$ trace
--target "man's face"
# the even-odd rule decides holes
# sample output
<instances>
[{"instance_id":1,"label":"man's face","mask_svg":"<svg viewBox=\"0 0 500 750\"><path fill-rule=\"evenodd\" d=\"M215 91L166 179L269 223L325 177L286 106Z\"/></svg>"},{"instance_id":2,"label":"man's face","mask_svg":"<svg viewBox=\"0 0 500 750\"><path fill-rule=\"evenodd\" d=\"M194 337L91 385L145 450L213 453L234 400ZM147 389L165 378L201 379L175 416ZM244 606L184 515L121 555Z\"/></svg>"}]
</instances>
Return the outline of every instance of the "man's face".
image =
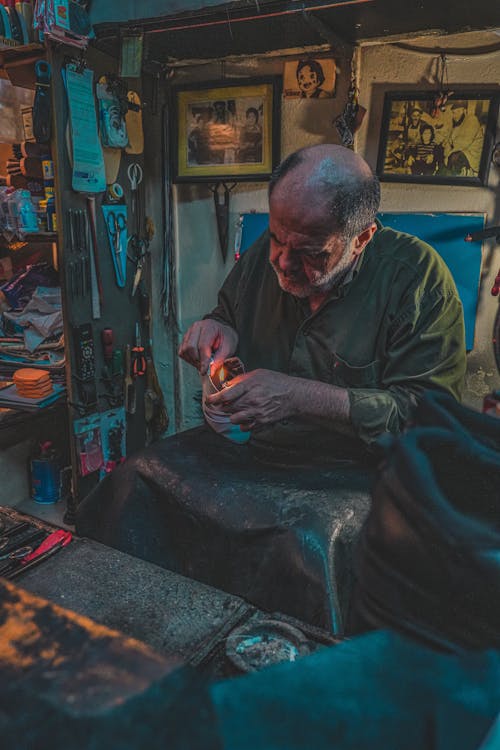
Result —
<instances>
[{"instance_id":1,"label":"man's face","mask_svg":"<svg viewBox=\"0 0 500 750\"><path fill-rule=\"evenodd\" d=\"M281 288L286 292L300 298L305 298L329 291L348 270L354 259L353 253L340 235L332 231L332 218L322 206L312 206L308 209L299 199L292 199L278 184L271 198L270 207L270 262L276 274Z\"/></svg>"},{"instance_id":2,"label":"man's face","mask_svg":"<svg viewBox=\"0 0 500 750\"><path fill-rule=\"evenodd\" d=\"M411 122L413 127L417 127L419 123L421 118L421 114L419 110L416 110L412 112L411 117Z\"/></svg>"},{"instance_id":3,"label":"man's face","mask_svg":"<svg viewBox=\"0 0 500 750\"><path fill-rule=\"evenodd\" d=\"M452 115L453 121L454 123L458 123L461 119L465 113L465 108L461 107L457 107L452 110Z\"/></svg>"},{"instance_id":4,"label":"man's face","mask_svg":"<svg viewBox=\"0 0 500 750\"><path fill-rule=\"evenodd\" d=\"M298 80L299 88L307 95L305 96L310 96L317 89L319 84L316 72L312 70L309 66L304 66L300 71L298 75Z\"/></svg>"}]
</instances>

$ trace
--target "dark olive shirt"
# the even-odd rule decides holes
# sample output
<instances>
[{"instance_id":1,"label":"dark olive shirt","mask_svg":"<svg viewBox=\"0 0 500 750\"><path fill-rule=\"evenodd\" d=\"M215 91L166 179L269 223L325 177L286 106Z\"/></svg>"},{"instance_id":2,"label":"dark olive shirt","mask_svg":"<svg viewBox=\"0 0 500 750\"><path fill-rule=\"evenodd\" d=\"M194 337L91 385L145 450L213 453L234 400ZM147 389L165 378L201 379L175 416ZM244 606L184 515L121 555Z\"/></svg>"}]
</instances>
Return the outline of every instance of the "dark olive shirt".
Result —
<instances>
[{"instance_id":1,"label":"dark olive shirt","mask_svg":"<svg viewBox=\"0 0 500 750\"><path fill-rule=\"evenodd\" d=\"M371 444L384 432L399 433L424 389L442 390L460 398L466 366L463 310L452 277L445 263L431 247L416 237L378 225L379 229L365 249L350 280L334 289L320 308L312 314L308 302L281 290L276 275L269 262L269 233L262 235L233 268L220 290L218 305L208 316L233 326L239 336L238 354L249 371L260 367L348 388L352 424L358 443ZM344 436L302 419L283 421L259 431L252 439L262 444L321 447L328 453L332 442L345 447L349 440Z\"/></svg>"}]
</instances>

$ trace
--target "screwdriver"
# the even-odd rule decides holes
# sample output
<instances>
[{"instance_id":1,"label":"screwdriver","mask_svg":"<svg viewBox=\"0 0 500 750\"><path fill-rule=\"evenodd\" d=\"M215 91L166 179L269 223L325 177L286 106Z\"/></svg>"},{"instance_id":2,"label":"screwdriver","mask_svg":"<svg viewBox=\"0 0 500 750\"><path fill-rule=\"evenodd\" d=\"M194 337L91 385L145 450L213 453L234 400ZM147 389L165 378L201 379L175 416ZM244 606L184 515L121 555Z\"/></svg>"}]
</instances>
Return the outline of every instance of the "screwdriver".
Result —
<instances>
[{"instance_id":1,"label":"screwdriver","mask_svg":"<svg viewBox=\"0 0 500 750\"><path fill-rule=\"evenodd\" d=\"M144 353L144 348L141 342L140 327L138 321L136 324L136 344L132 350L134 358L133 359L133 377L144 376L146 372L146 361Z\"/></svg>"},{"instance_id":2,"label":"screwdriver","mask_svg":"<svg viewBox=\"0 0 500 750\"><path fill-rule=\"evenodd\" d=\"M108 327L101 330L101 341L103 349L103 353L106 364L110 365L113 355L113 330Z\"/></svg>"}]
</instances>

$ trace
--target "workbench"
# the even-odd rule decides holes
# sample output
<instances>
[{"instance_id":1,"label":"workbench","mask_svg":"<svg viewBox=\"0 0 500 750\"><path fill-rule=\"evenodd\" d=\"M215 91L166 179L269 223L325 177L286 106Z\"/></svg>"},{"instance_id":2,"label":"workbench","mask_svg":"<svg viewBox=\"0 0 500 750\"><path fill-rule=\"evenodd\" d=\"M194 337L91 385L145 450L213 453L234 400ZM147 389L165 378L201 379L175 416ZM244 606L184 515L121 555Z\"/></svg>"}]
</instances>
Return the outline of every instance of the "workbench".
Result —
<instances>
[{"instance_id":1,"label":"workbench","mask_svg":"<svg viewBox=\"0 0 500 750\"><path fill-rule=\"evenodd\" d=\"M225 638L237 627L262 621L270 617L242 599L88 539L73 537L70 544L42 562L17 576L12 582L22 589L143 643L165 658L186 663L211 677L228 676L235 673L233 666L228 663L223 652ZM310 640L312 651L319 645L328 645L336 641L327 634L276 612L272 617L300 628ZM13 522L26 521L48 532L54 531L48 523L0 506L0 515Z\"/></svg>"},{"instance_id":2,"label":"workbench","mask_svg":"<svg viewBox=\"0 0 500 750\"><path fill-rule=\"evenodd\" d=\"M285 466L265 464L245 446L235 445L202 427L171 436L136 454L106 477L77 509L77 532L137 557L241 597L261 610L281 612L339 635L347 618L353 580L353 557L358 534L370 506L370 487L374 471L357 463L344 461L327 465L303 465Z\"/></svg>"}]
</instances>

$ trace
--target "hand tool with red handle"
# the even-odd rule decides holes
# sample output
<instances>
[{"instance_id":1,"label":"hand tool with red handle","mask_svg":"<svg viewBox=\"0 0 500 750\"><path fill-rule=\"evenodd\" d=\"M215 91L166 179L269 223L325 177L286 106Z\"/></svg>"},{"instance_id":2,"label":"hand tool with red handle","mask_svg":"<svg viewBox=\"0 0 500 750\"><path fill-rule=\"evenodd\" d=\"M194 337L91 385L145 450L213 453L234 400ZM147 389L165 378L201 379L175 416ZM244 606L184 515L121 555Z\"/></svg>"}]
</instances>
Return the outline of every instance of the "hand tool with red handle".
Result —
<instances>
[{"instance_id":1,"label":"hand tool with red handle","mask_svg":"<svg viewBox=\"0 0 500 750\"><path fill-rule=\"evenodd\" d=\"M141 342L140 327L139 323L136 323L136 345L132 348L133 358L132 374L134 378L145 375L147 366L143 347Z\"/></svg>"}]
</instances>

